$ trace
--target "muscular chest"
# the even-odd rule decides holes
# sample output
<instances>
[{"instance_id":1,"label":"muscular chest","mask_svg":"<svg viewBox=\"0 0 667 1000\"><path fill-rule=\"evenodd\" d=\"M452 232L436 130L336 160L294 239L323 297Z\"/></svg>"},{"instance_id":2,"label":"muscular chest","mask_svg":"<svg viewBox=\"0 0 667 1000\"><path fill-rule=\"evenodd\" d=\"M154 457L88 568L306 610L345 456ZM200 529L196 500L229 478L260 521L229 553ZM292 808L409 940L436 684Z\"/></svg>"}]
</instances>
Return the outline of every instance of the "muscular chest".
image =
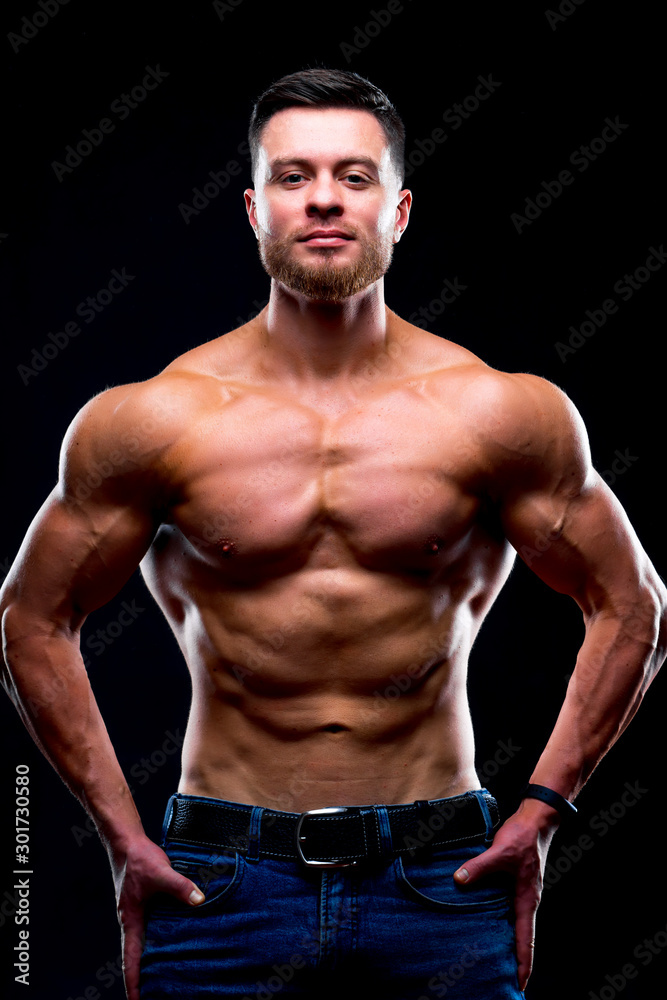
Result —
<instances>
[{"instance_id":1,"label":"muscular chest","mask_svg":"<svg viewBox=\"0 0 667 1000\"><path fill-rule=\"evenodd\" d=\"M379 569L431 572L433 566L454 561L477 523L480 504L472 487L479 461L464 421L436 406L416 390L404 387L355 404L333 418L304 404L277 399L266 393L246 393L186 430L170 458L177 496L172 508L172 520L202 560L237 573L261 564L265 573L272 564L340 566L348 562Z\"/></svg>"}]
</instances>

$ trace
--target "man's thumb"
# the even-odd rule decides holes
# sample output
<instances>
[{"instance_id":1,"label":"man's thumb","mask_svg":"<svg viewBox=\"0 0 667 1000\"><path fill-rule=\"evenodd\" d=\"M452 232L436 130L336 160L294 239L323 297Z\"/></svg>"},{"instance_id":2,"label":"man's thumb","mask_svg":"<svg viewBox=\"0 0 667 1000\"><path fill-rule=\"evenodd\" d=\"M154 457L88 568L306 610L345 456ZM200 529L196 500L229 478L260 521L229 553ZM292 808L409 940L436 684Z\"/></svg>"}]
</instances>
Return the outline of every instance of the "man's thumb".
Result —
<instances>
[{"instance_id":1,"label":"man's thumb","mask_svg":"<svg viewBox=\"0 0 667 1000\"><path fill-rule=\"evenodd\" d=\"M196 886L191 882L192 887L193 887L188 897L188 902L192 905L199 905L204 901L205 897L204 893Z\"/></svg>"},{"instance_id":2,"label":"man's thumb","mask_svg":"<svg viewBox=\"0 0 667 1000\"><path fill-rule=\"evenodd\" d=\"M477 859L472 859L454 873L454 879L461 884L469 884L484 874L484 864L477 861Z\"/></svg>"},{"instance_id":3,"label":"man's thumb","mask_svg":"<svg viewBox=\"0 0 667 1000\"><path fill-rule=\"evenodd\" d=\"M199 905L204 901L205 897L204 893L197 887L195 883L183 876L183 880L178 887L177 893L180 898L191 905Z\"/></svg>"}]
</instances>

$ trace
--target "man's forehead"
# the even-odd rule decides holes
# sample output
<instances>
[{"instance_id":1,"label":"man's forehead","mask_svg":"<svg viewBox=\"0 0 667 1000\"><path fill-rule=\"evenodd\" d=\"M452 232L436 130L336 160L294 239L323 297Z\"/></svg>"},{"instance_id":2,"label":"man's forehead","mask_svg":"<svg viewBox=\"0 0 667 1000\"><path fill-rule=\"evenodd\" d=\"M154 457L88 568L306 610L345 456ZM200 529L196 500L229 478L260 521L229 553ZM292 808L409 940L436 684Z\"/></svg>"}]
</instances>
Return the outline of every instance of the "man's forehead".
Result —
<instances>
[{"instance_id":1,"label":"man's forehead","mask_svg":"<svg viewBox=\"0 0 667 1000\"><path fill-rule=\"evenodd\" d=\"M288 108L275 113L263 128L260 140L260 157L267 160L269 164L276 160L299 159L314 159L324 156L334 156L342 160L352 159L356 156L374 159L382 167L389 156L389 146L387 137L380 123L371 113L361 109L335 108Z\"/></svg>"}]
</instances>

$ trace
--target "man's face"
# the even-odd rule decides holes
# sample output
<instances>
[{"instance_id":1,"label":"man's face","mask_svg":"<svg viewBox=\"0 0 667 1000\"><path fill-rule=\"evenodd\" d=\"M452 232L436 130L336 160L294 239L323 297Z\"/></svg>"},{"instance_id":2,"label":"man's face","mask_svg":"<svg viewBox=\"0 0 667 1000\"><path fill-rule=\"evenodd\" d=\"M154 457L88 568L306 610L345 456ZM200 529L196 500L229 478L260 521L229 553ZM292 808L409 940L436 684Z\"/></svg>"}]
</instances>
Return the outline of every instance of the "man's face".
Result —
<instances>
[{"instance_id":1,"label":"man's face","mask_svg":"<svg viewBox=\"0 0 667 1000\"><path fill-rule=\"evenodd\" d=\"M255 178L256 188L245 192L249 218L258 238L261 261L270 276L290 289L316 301L339 302L363 290L384 275L391 261L393 247L407 224L411 200L410 191L399 191L399 180L391 161L388 143L381 125L369 112L353 109L312 109L292 108L275 113L263 130Z\"/></svg>"}]
</instances>

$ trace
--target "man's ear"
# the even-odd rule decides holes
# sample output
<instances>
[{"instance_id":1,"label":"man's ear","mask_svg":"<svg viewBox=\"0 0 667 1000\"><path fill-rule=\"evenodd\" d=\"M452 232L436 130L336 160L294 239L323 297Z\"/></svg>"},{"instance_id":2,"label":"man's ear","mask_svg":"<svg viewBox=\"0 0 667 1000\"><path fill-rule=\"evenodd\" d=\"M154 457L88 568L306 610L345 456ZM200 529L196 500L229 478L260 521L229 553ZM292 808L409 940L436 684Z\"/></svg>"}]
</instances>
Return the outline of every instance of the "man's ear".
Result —
<instances>
[{"instance_id":1,"label":"man's ear","mask_svg":"<svg viewBox=\"0 0 667 1000\"><path fill-rule=\"evenodd\" d=\"M256 237L258 237L258 225L256 215L256 192L252 189L245 189L244 196L249 221L255 233Z\"/></svg>"},{"instance_id":2,"label":"man's ear","mask_svg":"<svg viewBox=\"0 0 667 1000\"><path fill-rule=\"evenodd\" d=\"M408 224L412 200L412 192L408 189L404 189L399 192L399 199L396 210L396 216L394 234L394 242L397 243L400 239L404 231Z\"/></svg>"}]
</instances>

